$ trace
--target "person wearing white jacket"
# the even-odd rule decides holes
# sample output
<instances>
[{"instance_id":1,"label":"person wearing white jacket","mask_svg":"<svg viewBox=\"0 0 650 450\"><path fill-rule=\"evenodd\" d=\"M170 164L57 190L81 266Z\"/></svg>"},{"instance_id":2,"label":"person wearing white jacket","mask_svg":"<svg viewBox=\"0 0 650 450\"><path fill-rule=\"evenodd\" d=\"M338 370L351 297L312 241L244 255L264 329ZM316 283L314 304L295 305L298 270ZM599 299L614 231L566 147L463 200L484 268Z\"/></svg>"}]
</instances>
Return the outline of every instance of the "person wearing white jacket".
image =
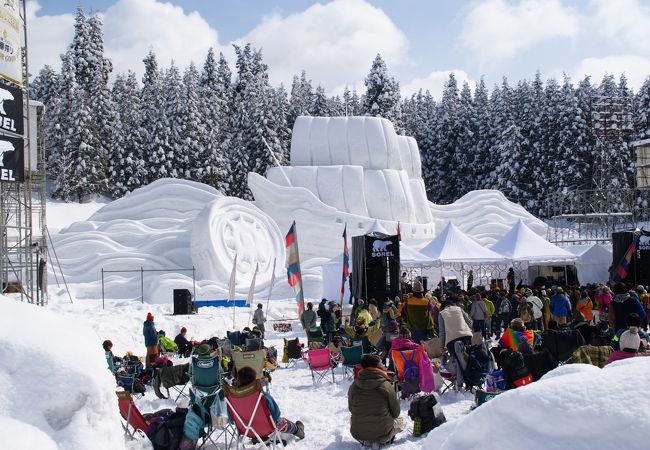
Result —
<instances>
[{"instance_id":1,"label":"person wearing white jacket","mask_svg":"<svg viewBox=\"0 0 650 450\"><path fill-rule=\"evenodd\" d=\"M535 329L538 330L543 330L543 301L539 297L535 296L531 289L526 289L525 291L526 301L532 305L534 321Z\"/></svg>"}]
</instances>

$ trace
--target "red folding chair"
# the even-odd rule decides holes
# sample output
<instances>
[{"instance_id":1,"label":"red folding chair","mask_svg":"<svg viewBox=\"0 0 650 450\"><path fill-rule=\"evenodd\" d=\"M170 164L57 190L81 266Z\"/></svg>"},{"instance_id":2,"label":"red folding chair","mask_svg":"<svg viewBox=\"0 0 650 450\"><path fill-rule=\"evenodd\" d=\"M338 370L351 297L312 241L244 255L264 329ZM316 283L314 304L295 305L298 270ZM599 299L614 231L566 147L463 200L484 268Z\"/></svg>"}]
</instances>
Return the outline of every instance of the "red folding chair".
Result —
<instances>
[{"instance_id":1,"label":"red folding chair","mask_svg":"<svg viewBox=\"0 0 650 450\"><path fill-rule=\"evenodd\" d=\"M116 391L120 413L126 423L122 425L125 431L125 433L129 438L134 439L136 434L146 438L146 431L149 425L149 423L143 416L133 401L133 399L130 393L126 391Z\"/></svg>"},{"instance_id":2,"label":"red folding chair","mask_svg":"<svg viewBox=\"0 0 650 450\"><path fill-rule=\"evenodd\" d=\"M242 389L237 389L224 383L223 387L228 411L235 424L238 433L237 442L237 448L246 448L244 442L248 437L261 446L275 448L279 447L284 448L284 444L265 400L262 385L258 379L254 383Z\"/></svg>"},{"instance_id":3,"label":"red folding chair","mask_svg":"<svg viewBox=\"0 0 650 450\"><path fill-rule=\"evenodd\" d=\"M314 386L317 382L324 381L329 381L324 377L331 371L332 378L332 382L334 385L335 381L331 353L330 349L324 348L325 349L308 350L308 359L309 367L311 371L312 379Z\"/></svg>"}]
</instances>

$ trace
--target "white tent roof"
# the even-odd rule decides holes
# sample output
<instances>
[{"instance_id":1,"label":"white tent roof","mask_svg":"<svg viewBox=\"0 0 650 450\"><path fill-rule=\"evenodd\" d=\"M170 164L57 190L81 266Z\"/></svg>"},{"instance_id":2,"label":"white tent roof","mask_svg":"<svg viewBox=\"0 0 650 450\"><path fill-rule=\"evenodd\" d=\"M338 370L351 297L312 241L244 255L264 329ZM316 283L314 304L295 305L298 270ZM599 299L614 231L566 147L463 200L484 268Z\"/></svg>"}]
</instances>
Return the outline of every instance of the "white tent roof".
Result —
<instances>
[{"instance_id":1,"label":"white tent roof","mask_svg":"<svg viewBox=\"0 0 650 450\"><path fill-rule=\"evenodd\" d=\"M527 261L530 263L545 263L575 261L577 257L571 253L549 242L534 232L520 219L503 237L490 247L490 249L501 254L505 257L513 261Z\"/></svg>"},{"instance_id":2,"label":"white tent roof","mask_svg":"<svg viewBox=\"0 0 650 450\"><path fill-rule=\"evenodd\" d=\"M581 284L598 283L604 282L608 280L609 276L608 268L612 263L612 252L611 247L596 244L594 245L570 245L563 248L578 257L575 263L578 279Z\"/></svg>"},{"instance_id":3,"label":"white tent roof","mask_svg":"<svg viewBox=\"0 0 650 450\"><path fill-rule=\"evenodd\" d=\"M443 263L447 262L456 263L478 264L483 263L508 263L506 258L492 250L482 246L465 234L450 221L445 228L428 244L419 252L431 258L437 263Z\"/></svg>"},{"instance_id":4,"label":"white tent roof","mask_svg":"<svg viewBox=\"0 0 650 450\"><path fill-rule=\"evenodd\" d=\"M392 235L395 233L391 233L384 228L381 224L378 219L375 219L373 223L371 225L363 234L363 235L367 235L373 233L380 233L386 235Z\"/></svg>"},{"instance_id":5,"label":"white tent roof","mask_svg":"<svg viewBox=\"0 0 650 450\"><path fill-rule=\"evenodd\" d=\"M404 242L400 242L400 265L407 267L427 267L433 265L434 261L429 257L408 246ZM340 272L342 267L343 256L342 253L323 264L323 267L331 265L338 267L338 272L339 282L341 276ZM349 249L350 264L352 264L352 246Z\"/></svg>"}]
</instances>

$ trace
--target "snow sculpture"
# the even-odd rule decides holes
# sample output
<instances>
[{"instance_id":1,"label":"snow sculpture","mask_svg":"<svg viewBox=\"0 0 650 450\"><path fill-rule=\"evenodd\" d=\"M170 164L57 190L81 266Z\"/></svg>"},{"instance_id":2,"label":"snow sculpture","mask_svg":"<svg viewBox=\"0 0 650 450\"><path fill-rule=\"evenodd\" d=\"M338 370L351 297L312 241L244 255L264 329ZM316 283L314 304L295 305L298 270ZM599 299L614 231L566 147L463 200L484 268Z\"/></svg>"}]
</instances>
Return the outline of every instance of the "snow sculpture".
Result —
<instances>
[{"instance_id":1,"label":"snow sculpture","mask_svg":"<svg viewBox=\"0 0 650 450\"><path fill-rule=\"evenodd\" d=\"M243 292L250 284L257 264L256 284L264 285L269 283L272 275L274 258L277 259L276 275L280 275L284 269L285 251L282 234L273 220L249 202L233 197L222 197L207 205L194 220L191 233L191 249L192 261L196 269L196 275L198 280L219 280L228 282L236 254L237 256L237 284Z\"/></svg>"},{"instance_id":2,"label":"snow sculpture","mask_svg":"<svg viewBox=\"0 0 650 450\"><path fill-rule=\"evenodd\" d=\"M414 139L397 135L391 122L377 117L302 117L297 118L293 131L291 147L291 167L269 168L266 178L254 173L249 174L248 182L257 206L272 217L283 231L288 229L293 220L297 221L301 256L307 258L318 256L331 258L341 251L340 237L346 222L350 235L360 234L378 218L390 232L395 232L399 221L403 239L410 245L420 247L435 236L435 226L427 201L421 170L419 150Z\"/></svg>"}]
</instances>

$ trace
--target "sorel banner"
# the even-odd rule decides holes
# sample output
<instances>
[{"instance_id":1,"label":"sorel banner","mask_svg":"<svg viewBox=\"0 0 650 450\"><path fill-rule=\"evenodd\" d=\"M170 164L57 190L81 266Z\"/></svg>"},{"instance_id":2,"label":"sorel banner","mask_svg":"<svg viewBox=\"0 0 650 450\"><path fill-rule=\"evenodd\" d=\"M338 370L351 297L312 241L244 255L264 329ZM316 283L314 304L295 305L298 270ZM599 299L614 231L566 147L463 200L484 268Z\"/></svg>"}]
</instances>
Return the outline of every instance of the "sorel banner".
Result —
<instances>
[{"instance_id":1,"label":"sorel banner","mask_svg":"<svg viewBox=\"0 0 650 450\"><path fill-rule=\"evenodd\" d=\"M20 88L4 83L0 83L0 130L9 131L23 136L24 130L23 107L23 94Z\"/></svg>"},{"instance_id":2,"label":"sorel banner","mask_svg":"<svg viewBox=\"0 0 650 450\"><path fill-rule=\"evenodd\" d=\"M19 12L20 7L19 0L3 0L0 4L0 77L1 77L22 87L22 65L20 55L22 23Z\"/></svg>"},{"instance_id":3,"label":"sorel banner","mask_svg":"<svg viewBox=\"0 0 650 450\"><path fill-rule=\"evenodd\" d=\"M12 138L4 136L0 136L0 182L24 182L24 160L23 162L24 146L23 139L19 138Z\"/></svg>"}]
</instances>

